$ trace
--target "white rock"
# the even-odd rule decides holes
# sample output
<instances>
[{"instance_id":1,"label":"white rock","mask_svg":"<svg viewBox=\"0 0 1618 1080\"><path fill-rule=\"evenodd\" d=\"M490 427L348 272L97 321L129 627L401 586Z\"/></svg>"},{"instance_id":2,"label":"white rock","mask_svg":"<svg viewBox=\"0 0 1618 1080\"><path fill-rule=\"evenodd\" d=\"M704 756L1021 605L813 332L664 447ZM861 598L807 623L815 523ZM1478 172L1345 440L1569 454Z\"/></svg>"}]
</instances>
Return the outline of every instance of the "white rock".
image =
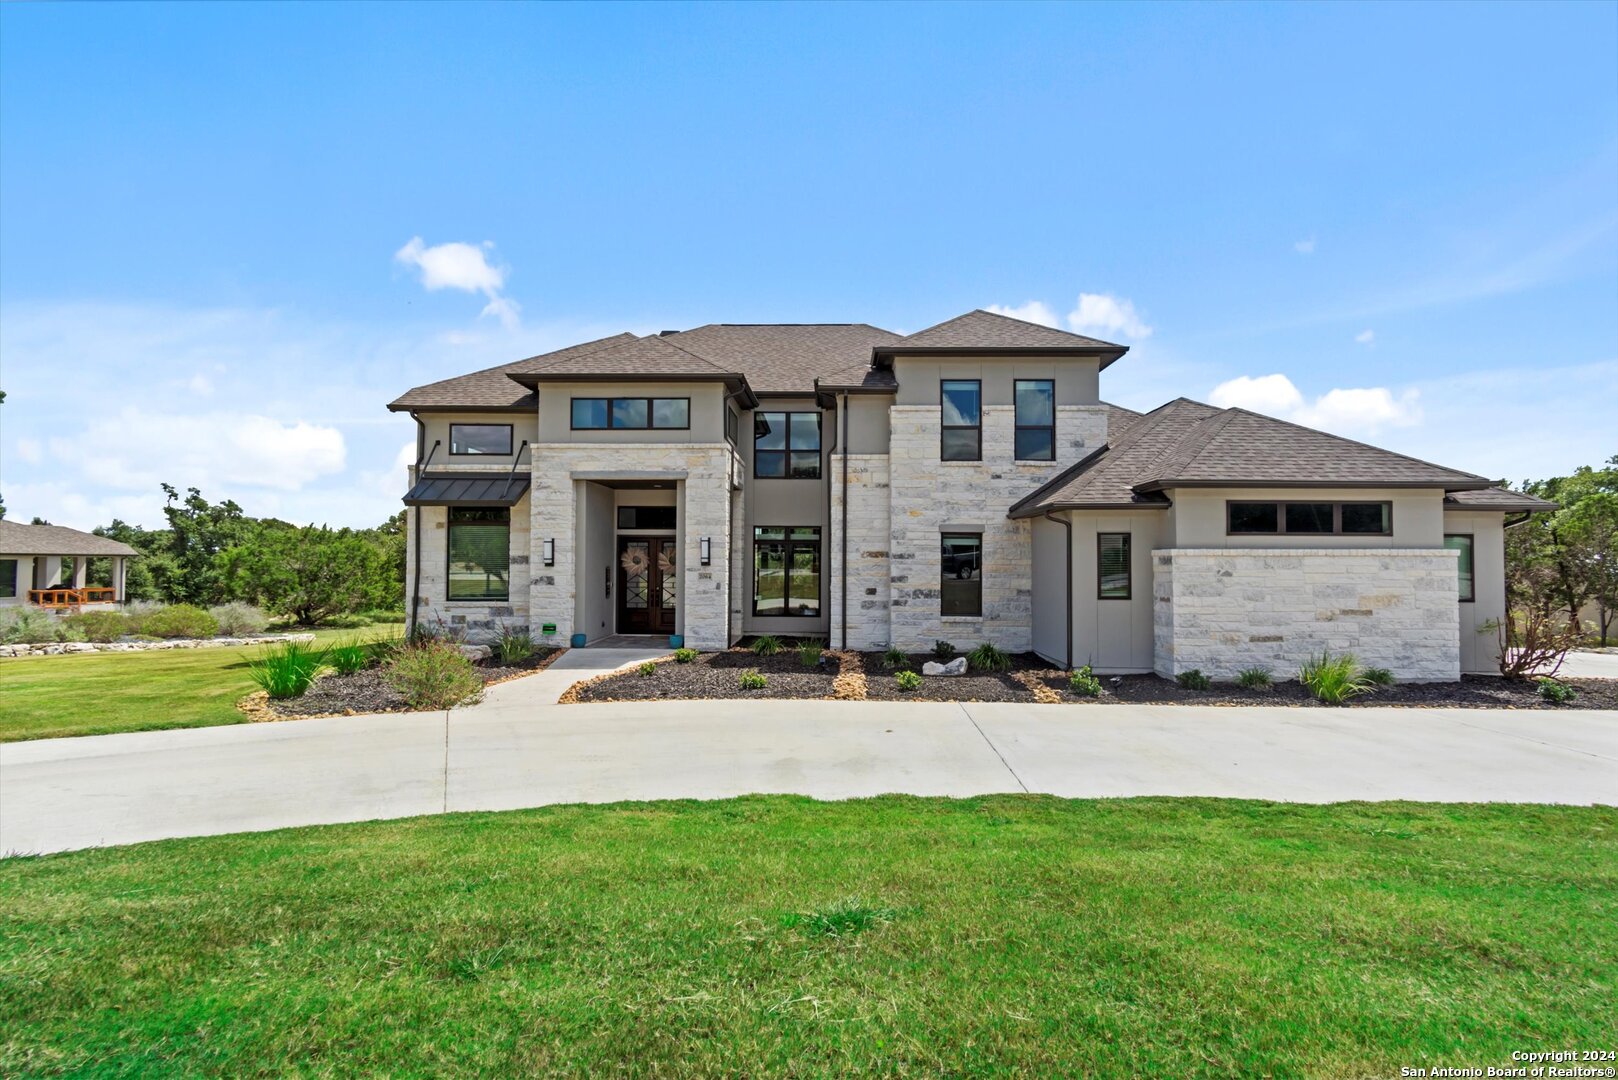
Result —
<instances>
[{"instance_id":1,"label":"white rock","mask_svg":"<svg viewBox=\"0 0 1618 1080\"><path fill-rule=\"evenodd\" d=\"M469 660L475 662L488 659L492 656L491 646L485 645L463 644L458 647L463 655Z\"/></svg>"},{"instance_id":2,"label":"white rock","mask_svg":"<svg viewBox=\"0 0 1618 1080\"><path fill-rule=\"evenodd\" d=\"M942 664L932 661L924 662L922 674L928 676L957 676L966 674L967 662L965 657L958 657Z\"/></svg>"}]
</instances>

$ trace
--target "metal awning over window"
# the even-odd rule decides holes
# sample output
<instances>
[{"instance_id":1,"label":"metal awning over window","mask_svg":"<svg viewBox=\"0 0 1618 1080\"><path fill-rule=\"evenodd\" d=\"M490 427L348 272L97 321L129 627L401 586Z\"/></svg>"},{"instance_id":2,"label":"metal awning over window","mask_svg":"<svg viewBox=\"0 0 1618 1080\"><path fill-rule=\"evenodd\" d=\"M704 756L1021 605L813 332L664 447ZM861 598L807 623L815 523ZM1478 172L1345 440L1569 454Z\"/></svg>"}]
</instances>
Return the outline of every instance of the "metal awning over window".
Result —
<instances>
[{"instance_id":1,"label":"metal awning over window","mask_svg":"<svg viewBox=\"0 0 1618 1080\"><path fill-rule=\"evenodd\" d=\"M509 507L515 504L530 487L530 478L525 475L467 475L435 474L422 477L402 499L405 504L411 506L464 506Z\"/></svg>"}]
</instances>

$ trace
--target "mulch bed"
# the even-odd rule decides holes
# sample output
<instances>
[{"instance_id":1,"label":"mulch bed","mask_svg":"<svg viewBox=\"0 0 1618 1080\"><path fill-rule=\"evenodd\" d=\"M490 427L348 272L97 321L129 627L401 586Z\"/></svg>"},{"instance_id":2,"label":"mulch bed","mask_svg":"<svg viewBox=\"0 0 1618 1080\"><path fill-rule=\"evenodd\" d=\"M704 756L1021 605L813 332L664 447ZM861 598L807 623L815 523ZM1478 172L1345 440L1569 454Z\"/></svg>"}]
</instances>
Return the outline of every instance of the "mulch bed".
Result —
<instances>
[{"instance_id":1,"label":"mulch bed","mask_svg":"<svg viewBox=\"0 0 1618 1080\"><path fill-rule=\"evenodd\" d=\"M733 649L722 652L704 653L685 665L668 659L657 664L653 675L643 676L634 668L590 683L578 690L577 702L761 698L816 699L834 696L833 683L841 669L839 658L829 653L823 654L821 667L803 667L794 649L764 659L745 649ZM741 672L754 669L767 678L766 688L745 691L738 686Z\"/></svg>"},{"instance_id":2,"label":"mulch bed","mask_svg":"<svg viewBox=\"0 0 1618 1080\"><path fill-rule=\"evenodd\" d=\"M1384 687L1349 700L1346 707L1376 706L1545 709L1618 709L1618 679L1559 679L1580 691L1574 701L1564 706L1541 699L1534 681L1519 681L1489 676L1463 675L1460 683L1407 683ZM1061 695L1063 701L1075 703L1251 706L1256 705L1327 707L1296 681L1279 682L1268 690L1248 690L1230 683L1216 683L1206 691L1183 689L1175 682L1153 675L1097 676L1103 688L1100 697L1084 697L1070 692L1066 675L1056 671L1041 680Z\"/></svg>"},{"instance_id":3,"label":"mulch bed","mask_svg":"<svg viewBox=\"0 0 1618 1080\"><path fill-rule=\"evenodd\" d=\"M863 653L866 675L868 700L905 701L1022 702L1033 702L1035 698L1029 687L1016 677L1019 673L1038 676L1059 674L1048 661L1031 653L1010 655L1011 669L1006 673L969 672L959 676L924 676L921 687L914 691L903 691L897 683L897 670L885 666L882 653ZM931 652L912 654L907 657L910 667L919 673L926 662L936 660Z\"/></svg>"},{"instance_id":4,"label":"mulch bed","mask_svg":"<svg viewBox=\"0 0 1618 1080\"><path fill-rule=\"evenodd\" d=\"M259 694L249 695L253 703L249 711L254 714L267 713L282 717L312 718L372 713L410 711L406 701L386 682L381 666L373 666L349 675L327 674L319 678L301 698L269 699ZM486 686L531 674L547 667L563 650L541 648L532 656L519 664L503 665L496 660L474 663L474 669Z\"/></svg>"}]
</instances>

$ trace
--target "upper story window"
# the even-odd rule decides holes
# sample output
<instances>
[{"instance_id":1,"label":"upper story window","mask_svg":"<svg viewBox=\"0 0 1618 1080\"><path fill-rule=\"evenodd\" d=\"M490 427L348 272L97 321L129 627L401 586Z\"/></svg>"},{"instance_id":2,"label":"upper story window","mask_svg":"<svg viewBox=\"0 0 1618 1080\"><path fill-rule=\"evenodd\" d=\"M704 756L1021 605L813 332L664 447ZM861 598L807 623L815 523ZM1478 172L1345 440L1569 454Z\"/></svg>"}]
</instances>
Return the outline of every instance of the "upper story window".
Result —
<instances>
[{"instance_id":1,"label":"upper story window","mask_svg":"<svg viewBox=\"0 0 1618 1080\"><path fill-rule=\"evenodd\" d=\"M942 380L941 385L941 461L981 461L981 380Z\"/></svg>"},{"instance_id":2,"label":"upper story window","mask_svg":"<svg viewBox=\"0 0 1618 1080\"><path fill-rule=\"evenodd\" d=\"M754 476L760 478L819 479L821 472L821 414L817 412L755 412Z\"/></svg>"},{"instance_id":3,"label":"upper story window","mask_svg":"<svg viewBox=\"0 0 1618 1080\"><path fill-rule=\"evenodd\" d=\"M1229 501L1227 505L1227 533L1232 535L1249 534L1332 534L1391 535L1391 502Z\"/></svg>"},{"instance_id":4,"label":"upper story window","mask_svg":"<svg viewBox=\"0 0 1618 1080\"><path fill-rule=\"evenodd\" d=\"M511 455L513 442L513 426L508 424L450 424L450 454L455 455Z\"/></svg>"},{"instance_id":5,"label":"upper story window","mask_svg":"<svg viewBox=\"0 0 1618 1080\"><path fill-rule=\"evenodd\" d=\"M685 430L689 428L690 404L688 398L572 398L571 403L571 425L574 430L635 429Z\"/></svg>"},{"instance_id":6,"label":"upper story window","mask_svg":"<svg viewBox=\"0 0 1618 1080\"><path fill-rule=\"evenodd\" d=\"M1017 460L1042 461L1053 461L1055 446L1054 380L1014 380L1015 424L1014 455Z\"/></svg>"}]
</instances>

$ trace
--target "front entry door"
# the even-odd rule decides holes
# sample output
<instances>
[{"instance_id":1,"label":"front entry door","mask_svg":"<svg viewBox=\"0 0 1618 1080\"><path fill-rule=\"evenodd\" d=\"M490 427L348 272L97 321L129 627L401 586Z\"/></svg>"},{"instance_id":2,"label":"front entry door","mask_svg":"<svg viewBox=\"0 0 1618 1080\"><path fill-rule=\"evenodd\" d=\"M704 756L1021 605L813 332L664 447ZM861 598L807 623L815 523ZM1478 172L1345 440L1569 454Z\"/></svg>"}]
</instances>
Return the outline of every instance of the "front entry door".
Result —
<instances>
[{"instance_id":1,"label":"front entry door","mask_svg":"<svg viewBox=\"0 0 1618 1080\"><path fill-rule=\"evenodd\" d=\"M676 561L676 540L672 537L620 537L618 545L618 607L617 632L627 634L671 634L675 631L678 576Z\"/></svg>"}]
</instances>

